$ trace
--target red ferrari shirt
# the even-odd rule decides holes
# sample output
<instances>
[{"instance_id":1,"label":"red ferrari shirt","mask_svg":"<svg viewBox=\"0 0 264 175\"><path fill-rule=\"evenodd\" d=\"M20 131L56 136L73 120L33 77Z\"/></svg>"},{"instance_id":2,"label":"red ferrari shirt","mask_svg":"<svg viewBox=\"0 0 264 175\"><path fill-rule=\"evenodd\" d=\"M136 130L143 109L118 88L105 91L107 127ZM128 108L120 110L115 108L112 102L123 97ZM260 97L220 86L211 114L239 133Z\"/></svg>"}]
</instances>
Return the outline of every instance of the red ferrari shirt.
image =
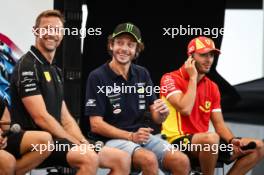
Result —
<instances>
[{"instance_id":1,"label":"red ferrari shirt","mask_svg":"<svg viewBox=\"0 0 264 175\"><path fill-rule=\"evenodd\" d=\"M212 112L221 112L220 99L220 93L218 87L215 83L205 76L198 82L196 96L194 105L190 116L183 116L171 105L167 99L172 95L176 93L186 93L188 86L189 80L189 76L183 65L181 68L175 71L166 74L162 76L161 83L161 96L166 102L170 110L170 114L162 125L162 134L165 134L170 142L184 135L192 134L202 132L207 132L209 127L209 123L210 117Z\"/></svg>"}]
</instances>

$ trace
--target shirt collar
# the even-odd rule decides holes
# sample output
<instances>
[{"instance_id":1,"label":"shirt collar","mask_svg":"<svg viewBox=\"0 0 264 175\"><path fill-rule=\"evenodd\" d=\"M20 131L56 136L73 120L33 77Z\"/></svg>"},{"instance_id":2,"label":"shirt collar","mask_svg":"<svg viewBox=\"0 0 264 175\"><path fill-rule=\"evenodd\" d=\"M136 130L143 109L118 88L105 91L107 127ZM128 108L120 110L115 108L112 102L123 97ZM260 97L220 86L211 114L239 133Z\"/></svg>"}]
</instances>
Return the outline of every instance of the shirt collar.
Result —
<instances>
[{"instance_id":1,"label":"shirt collar","mask_svg":"<svg viewBox=\"0 0 264 175\"><path fill-rule=\"evenodd\" d=\"M50 65L50 61L49 63L47 60L42 54L35 46L31 46L30 51L29 52L33 55L36 60L37 60L42 64L46 64ZM51 63L54 64L54 61Z\"/></svg>"},{"instance_id":2,"label":"shirt collar","mask_svg":"<svg viewBox=\"0 0 264 175\"><path fill-rule=\"evenodd\" d=\"M117 74L111 69L109 65L110 61L107 61L104 66L105 69L108 74L111 78L111 79L115 79L119 77L121 77L121 76ZM136 75L135 70L135 66L132 62L129 69L129 79L130 79Z\"/></svg>"}]
</instances>

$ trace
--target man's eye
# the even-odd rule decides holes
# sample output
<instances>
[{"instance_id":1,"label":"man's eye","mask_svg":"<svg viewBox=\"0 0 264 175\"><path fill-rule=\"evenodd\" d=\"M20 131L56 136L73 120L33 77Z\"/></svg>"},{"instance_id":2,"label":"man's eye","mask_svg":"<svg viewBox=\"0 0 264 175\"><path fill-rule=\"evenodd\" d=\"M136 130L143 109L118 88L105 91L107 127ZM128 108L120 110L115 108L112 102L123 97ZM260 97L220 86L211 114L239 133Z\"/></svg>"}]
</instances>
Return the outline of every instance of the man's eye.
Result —
<instances>
[{"instance_id":1,"label":"man's eye","mask_svg":"<svg viewBox=\"0 0 264 175\"><path fill-rule=\"evenodd\" d=\"M122 45L122 41L117 41L115 42L119 45Z\"/></svg>"},{"instance_id":2,"label":"man's eye","mask_svg":"<svg viewBox=\"0 0 264 175\"><path fill-rule=\"evenodd\" d=\"M136 44L134 43L130 43L129 42L128 47L133 48L134 48Z\"/></svg>"}]
</instances>

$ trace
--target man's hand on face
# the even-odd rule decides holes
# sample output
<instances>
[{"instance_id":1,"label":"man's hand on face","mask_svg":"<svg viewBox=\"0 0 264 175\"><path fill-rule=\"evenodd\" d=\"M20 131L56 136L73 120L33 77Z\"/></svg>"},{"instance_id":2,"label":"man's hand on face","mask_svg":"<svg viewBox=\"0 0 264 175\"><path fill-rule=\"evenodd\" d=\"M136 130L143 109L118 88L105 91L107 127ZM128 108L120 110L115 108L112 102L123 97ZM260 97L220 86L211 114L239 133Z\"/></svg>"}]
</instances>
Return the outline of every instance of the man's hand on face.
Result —
<instances>
[{"instance_id":1,"label":"man's hand on face","mask_svg":"<svg viewBox=\"0 0 264 175\"><path fill-rule=\"evenodd\" d=\"M197 70L195 66L195 62L197 62L190 56L185 62L185 68L187 72L188 73L190 78L197 79L198 74Z\"/></svg>"}]
</instances>

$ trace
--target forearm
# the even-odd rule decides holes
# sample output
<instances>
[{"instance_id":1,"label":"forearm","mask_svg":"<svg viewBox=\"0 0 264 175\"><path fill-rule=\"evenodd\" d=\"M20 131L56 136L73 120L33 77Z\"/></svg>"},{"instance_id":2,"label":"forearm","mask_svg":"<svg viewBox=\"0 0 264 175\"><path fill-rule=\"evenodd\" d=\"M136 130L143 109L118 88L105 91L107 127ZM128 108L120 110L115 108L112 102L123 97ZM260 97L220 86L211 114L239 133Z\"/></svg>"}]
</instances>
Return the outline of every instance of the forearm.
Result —
<instances>
[{"instance_id":1,"label":"forearm","mask_svg":"<svg viewBox=\"0 0 264 175\"><path fill-rule=\"evenodd\" d=\"M65 138L74 143L79 143L79 141L70 135L64 129L53 117L48 114L45 116L40 117L36 119L35 118L35 123L41 128L46 131L47 131L53 136L57 138Z\"/></svg>"},{"instance_id":2,"label":"forearm","mask_svg":"<svg viewBox=\"0 0 264 175\"><path fill-rule=\"evenodd\" d=\"M63 127L68 134L80 141L83 141L81 140L85 139L85 135L84 137L79 127L74 119L72 119L72 121L65 125Z\"/></svg>"},{"instance_id":3,"label":"forearm","mask_svg":"<svg viewBox=\"0 0 264 175\"><path fill-rule=\"evenodd\" d=\"M226 126L224 127L216 127L216 129L215 129L219 136L227 142L229 142L234 136L230 129Z\"/></svg>"},{"instance_id":4,"label":"forearm","mask_svg":"<svg viewBox=\"0 0 264 175\"><path fill-rule=\"evenodd\" d=\"M188 113L192 113L191 112L193 108L196 96L197 82L197 80L195 79L190 79L189 82L187 90L185 94L183 95L178 104L179 104L180 112L184 113L184 114Z\"/></svg>"},{"instance_id":5,"label":"forearm","mask_svg":"<svg viewBox=\"0 0 264 175\"><path fill-rule=\"evenodd\" d=\"M121 139L130 140L131 132L126 131L115 127L103 121L99 121L101 122L94 122L91 126L92 132L99 134L105 137L116 139Z\"/></svg>"}]
</instances>

